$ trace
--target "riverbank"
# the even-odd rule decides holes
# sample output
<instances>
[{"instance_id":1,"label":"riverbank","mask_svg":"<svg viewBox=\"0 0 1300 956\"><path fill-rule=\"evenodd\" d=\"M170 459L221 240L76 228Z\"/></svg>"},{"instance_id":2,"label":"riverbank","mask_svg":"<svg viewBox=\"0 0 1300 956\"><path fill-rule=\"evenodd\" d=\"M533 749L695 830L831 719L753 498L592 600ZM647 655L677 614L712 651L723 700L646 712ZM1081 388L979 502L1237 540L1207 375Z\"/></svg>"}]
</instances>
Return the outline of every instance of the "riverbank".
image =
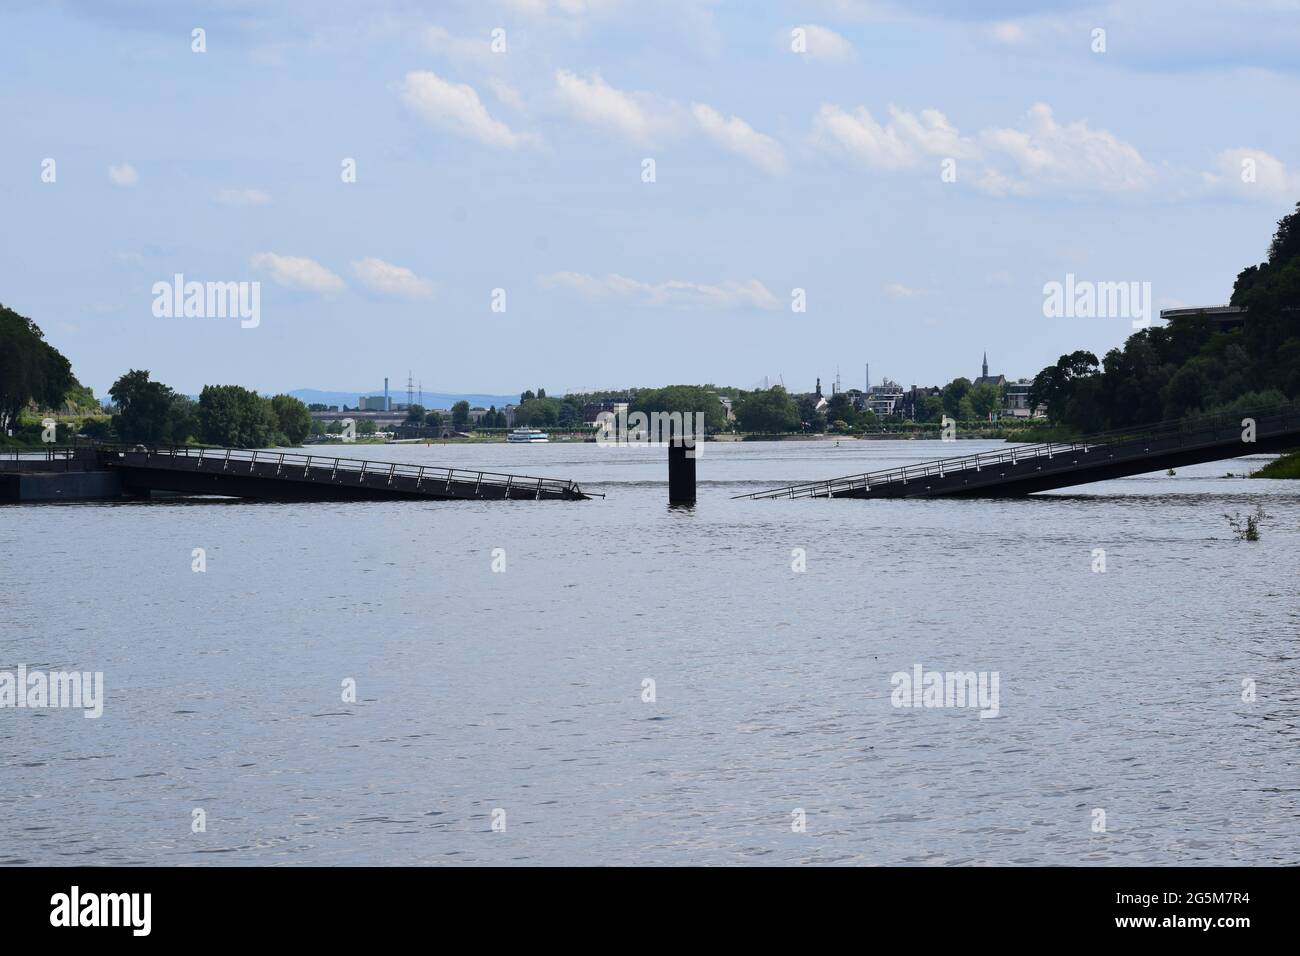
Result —
<instances>
[{"instance_id":1,"label":"riverbank","mask_svg":"<svg viewBox=\"0 0 1300 956\"><path fill-rule=\"evenodd\" d=\"M1273 461L1251 474L1250 477L1255 478L1290 479L1300 479L1300 451L1294 451Z\"/></svg>"}]
</instances>

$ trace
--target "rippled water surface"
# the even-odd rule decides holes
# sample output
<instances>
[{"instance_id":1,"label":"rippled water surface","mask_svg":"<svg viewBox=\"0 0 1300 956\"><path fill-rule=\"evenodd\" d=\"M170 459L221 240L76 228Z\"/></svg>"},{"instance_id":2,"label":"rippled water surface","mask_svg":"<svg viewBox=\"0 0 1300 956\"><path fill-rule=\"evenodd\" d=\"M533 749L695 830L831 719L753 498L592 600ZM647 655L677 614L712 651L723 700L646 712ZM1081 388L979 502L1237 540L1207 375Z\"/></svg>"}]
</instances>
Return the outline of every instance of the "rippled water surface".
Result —
<instances>
[{"instance_id":1,"label":"rippled water surface","mask_svg":"<svg viewBox=\"0 0 1300 956\"><path fill-rule=\"evenodd\" d=\"M790 481L831 477L949 454L954 446L922 442L708 444L695 509L667 507L665 452L589 445L367 446L351 452L376 459L468 466L574 479L608 497L585 502L400 502L283 504L206 501L0 507L0 666L104 671L107 701L98 721L74 711L0 710L0 863L315 864L551 863L1172 864L1300 864L1299 482L1240 480L1264 459L1236 460L1009 501L733 501L730 496ZM999 673L999 717L982 720L974 709L904 709L891 706L891 674L913 668ZM1236 542L1224 517L1262 502L1269 515L1258 543ZM192 549L206 548L207 572L191 572ZM207 832L191 832L193 809L206 811ZM805 549L807 572L792 572L793 549ZM341 701L344 680L356 680L357 702ZM807 832L792 832L794 810L806 811ZM1105 549L1106 573L1093 573L1094 549ZM505 810L506 832L492 831L493 809ZM505 549L506 573L491 571L496 548ZM1106 811L1106 833L1094 832L1095 808ZM1006 446L963 441L962 453ZM642 701L644 679L654 680L655 702Z\"/></svg>"}]
</instances>

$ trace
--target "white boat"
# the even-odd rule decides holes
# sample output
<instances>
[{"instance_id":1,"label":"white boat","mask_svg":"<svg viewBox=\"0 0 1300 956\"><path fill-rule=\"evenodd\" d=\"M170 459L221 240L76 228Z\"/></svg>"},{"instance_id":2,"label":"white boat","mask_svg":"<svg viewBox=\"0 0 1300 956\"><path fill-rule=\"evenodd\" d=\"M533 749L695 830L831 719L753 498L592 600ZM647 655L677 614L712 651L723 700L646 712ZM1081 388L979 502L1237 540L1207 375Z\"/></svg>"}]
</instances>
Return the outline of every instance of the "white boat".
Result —
<instances>
[{"instance_id":1,"label":"white boat","mask_svg":"<svg viewBox=\"0 0 1300 956\"><path fill-rule=\"evenodd\" d=\"M509 432L506 437L508 443L545 443L549 442L549 434L533 428L522 427L516 428Z\"/></svg>"}]
</instances>

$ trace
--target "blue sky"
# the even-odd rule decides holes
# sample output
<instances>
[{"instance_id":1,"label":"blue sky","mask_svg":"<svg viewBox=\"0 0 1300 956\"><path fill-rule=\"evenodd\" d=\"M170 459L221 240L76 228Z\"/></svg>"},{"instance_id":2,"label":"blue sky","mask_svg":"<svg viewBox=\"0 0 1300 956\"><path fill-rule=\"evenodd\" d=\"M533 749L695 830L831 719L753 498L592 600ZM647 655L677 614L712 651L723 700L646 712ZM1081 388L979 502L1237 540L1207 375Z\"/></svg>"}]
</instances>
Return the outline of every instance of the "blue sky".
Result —
<instances>
[{"instance_id":1,"label":"blue sky","mask_svg":"<svg viewBox=\"0 0 1300 956\"><path fill-rule=\"evenodd\" d=\"M743 3L526 0L432 3L76 2L7 4L0 16L0 302L35 319L98 394L130 366L186 391L230 381L263 390L372 388L386 375L403 386L409 368L428 391L509 393L708 381L750 387L767 378L806 391L818 376L860 386L864 371L917 385L974 375L986 349L994 372L1026 377L1075 347L1104 352L1131 332L1127 319L1044 318L1043 285L1072 273L1085 280L1150 282L1157 307L1226 301L1237 270L1263 258L1275 221L1300 200L1300 2L1000 3ZM255 329L224 318L155 318L151 286L178 273L193 281L260 281L262 318ZM805 289L807 312L791 311L793 289ZM203 28L207 52L191 51L193 29ZM493 289L505 289L505 312L491 311ZM356 161L356 182L340 177L347 158ZM55 182L42 182L44 160L55 160ZM643 182L643 160L654 159L655 182Z\"/></svg>"}]
</instances>

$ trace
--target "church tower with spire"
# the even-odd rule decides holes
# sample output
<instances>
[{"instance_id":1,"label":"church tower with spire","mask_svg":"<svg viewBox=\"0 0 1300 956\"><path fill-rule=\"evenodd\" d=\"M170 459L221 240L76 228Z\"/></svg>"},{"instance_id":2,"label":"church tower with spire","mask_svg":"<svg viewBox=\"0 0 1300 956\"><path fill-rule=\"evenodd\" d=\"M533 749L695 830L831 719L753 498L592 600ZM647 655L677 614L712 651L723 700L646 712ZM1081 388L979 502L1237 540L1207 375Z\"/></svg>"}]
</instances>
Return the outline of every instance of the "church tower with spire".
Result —
<instances>
[{"instance_id":1,"label":"church tower with spire","mask_svg":"<svg viewBox=\"0 0 1300 956\"><path fill-rule=\"evenodd\" d=\"M1001 387L1006 384L1006 379L1004 375L990 376L987 357L987 352L985 351L983 357L981 376L972 383L976 385L983 384L990 384Z\"/></svg>"}]
</instances>

